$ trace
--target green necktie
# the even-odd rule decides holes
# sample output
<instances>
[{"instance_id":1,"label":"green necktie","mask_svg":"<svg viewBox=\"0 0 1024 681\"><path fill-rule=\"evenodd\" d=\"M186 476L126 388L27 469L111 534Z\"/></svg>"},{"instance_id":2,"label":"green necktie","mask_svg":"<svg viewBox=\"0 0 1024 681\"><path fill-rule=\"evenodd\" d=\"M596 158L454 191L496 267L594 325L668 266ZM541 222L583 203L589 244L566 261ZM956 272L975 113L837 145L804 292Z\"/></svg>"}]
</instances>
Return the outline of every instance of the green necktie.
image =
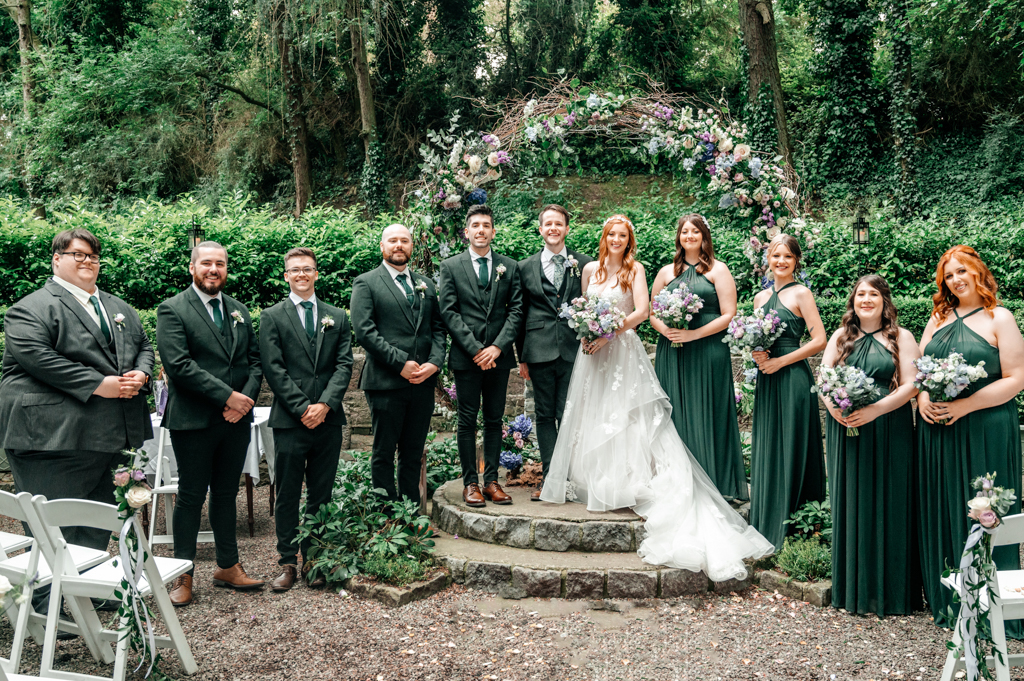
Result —
<instances>
[{"instance_id":1,"label":"green necktie","mask_svg":"<svg viewBox=\"0 0 1024 681\"><path fill-rule=\"evenodd\" d=\"M414 298L413 291L407 280L408 273L402 272L397 277L398 282L405 291L407 299L410 305L414 305Z\"/></svg>"},{"instance_id":2,"label":"green necktie","mask_svg":"<svg viewBox=\"0 0 1024 681\"><path fill-rule=\"evenodd\" d=\"M481 288L486 288L489 283L489 275L486 256L478 258L479 268L479 284Z\"/></svg>"},{"instance_id":3,"label":"green necktie","mask_svg":"<svg viewBox=\"0 0 1024 681\"><path fill-rule=\"evenodd\" d=\"M209 301L209 303L212 308L214 322L219 329L223 330L223 318L220 307L220 300L215 298Z\"/></svg>"},{"instance_id":4,"label":"green necktie","mask_svg":"<svg viewBox=\"0 0 1024 681\"><path fill-rule=\"evenodd\" d=\"M100 328L108 344L112 339L109 327L99 304L98 297L94 295L89 297L89 299L99 319Z\"/></svg>"},{"instance_id":5,"label":"green necktie","mask_svg":"<svg viewBox=\"0 0 1024 681\"><path fill-rule=\"evenodd\" d=\"M315 335L313 312L313 304L309 301L300 301L300 306L304 308L304 323L307 336L312 340Z\"/></svg>"},{"instance_id":6,"label":"green necktie","mask_svg":"<svg viewBox=\"0 0 1024 681\"><path fill-rule=\"evenodd\" d=\"M553 276L554 274L554 286L556 290L560 290L564 278L565 270L564 266L565 258L562 254L556 254L551 257L554 269Z\"/></svg>"}]
</instances>

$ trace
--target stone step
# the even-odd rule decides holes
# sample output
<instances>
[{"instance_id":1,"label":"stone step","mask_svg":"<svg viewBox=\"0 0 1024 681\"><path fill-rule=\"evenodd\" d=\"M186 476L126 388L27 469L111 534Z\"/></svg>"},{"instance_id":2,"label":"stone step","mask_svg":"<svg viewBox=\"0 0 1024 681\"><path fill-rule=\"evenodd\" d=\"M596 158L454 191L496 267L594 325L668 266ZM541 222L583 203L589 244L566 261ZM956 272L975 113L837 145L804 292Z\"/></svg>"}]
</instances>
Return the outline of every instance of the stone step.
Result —
<instances>
[{"instance_id":1,"label":"stone step","mask_svg":"<svg viewBox=\"0 0 1024 681\"><path fill-rule=\"evenodd\" d=\"M547 552L488 543L454 536L441 532L435 542L435 555L439 563L448 567L454 582L473 589L494 593L506 598L542 597L557 598L667 598L704 593L710 590L721 593L743 590L751 585L750 579L713 583L703 573L646 564L635 553L615 552L598 553L577 551Z\"/></svg>"}]
</instances>

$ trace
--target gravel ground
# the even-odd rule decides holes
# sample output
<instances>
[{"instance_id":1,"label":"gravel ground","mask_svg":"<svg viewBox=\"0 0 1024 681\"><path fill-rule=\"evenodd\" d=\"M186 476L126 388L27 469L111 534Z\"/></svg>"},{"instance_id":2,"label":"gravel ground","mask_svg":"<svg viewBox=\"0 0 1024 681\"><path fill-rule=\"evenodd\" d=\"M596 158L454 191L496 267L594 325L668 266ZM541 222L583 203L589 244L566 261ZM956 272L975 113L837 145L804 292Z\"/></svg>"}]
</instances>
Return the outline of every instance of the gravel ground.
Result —
<instances>
[{"instance_id":1,"label":"gravel ground","mask_svg":"<svg viewBox=\"0 0 1024 681\"><path fill-rule=\"evenodd\" d=\"M283 595L270 592L236 593L210 585L215 554L210 544L200 546L196 562L196 599L191 606L177 611L200 668L194 679L333 679L359 681L493 679L497 680L726 679L937 679L942 668L946 632L934 627L926 614L880 620L815 607L755 588L739 594L670 600L589 602L535 599L508 601L455 586L431 598L396 610L345 595L299 587ZM239 495L239 542L242 561L250 575L271 580L277 573L273 520L268 514L268 487L255 490L256 537L248 538L244 492ZM80 640L59 643L58 666L64 670L109 674L112 668L97 668ZM37 673L41 649L29 640L21 673ZM0 655L10 651L11 626L5 619L0 627ZM184 678L176 657L172 652L162 666L171 677ZM1 528L11 531L9 519ZM1024 679L1024 669L1013 678Z\"/></svg>"}]
</instances>

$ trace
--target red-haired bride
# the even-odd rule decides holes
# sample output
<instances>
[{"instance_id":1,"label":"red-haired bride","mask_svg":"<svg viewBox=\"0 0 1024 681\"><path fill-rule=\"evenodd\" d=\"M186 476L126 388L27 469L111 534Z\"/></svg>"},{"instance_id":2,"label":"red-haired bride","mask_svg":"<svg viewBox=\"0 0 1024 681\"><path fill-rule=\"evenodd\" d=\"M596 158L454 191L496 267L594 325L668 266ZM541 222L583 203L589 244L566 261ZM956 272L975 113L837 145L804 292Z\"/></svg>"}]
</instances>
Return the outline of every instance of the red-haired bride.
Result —
<instances>
[{"instance_id":1,"label":"red-haired bride","mask_svg":"<svg viewBox=\"0 0 1024 681\"><path fill-rule=\"evenodd\" d=\"M633 330L650 315L645 270L635 259L636 243L632 222L623 215L614 215L604 223L597 262L588 263L582 270L583 292L602 295L628 315L615 337L582 344L575 364L550 468L540 500L559 504L567 500L586 503L589 511L603 511L629 507L645 519L646 537L637 552L646 562L696 571L704 570L714 582L747 576L743 560L771 554L774 547L731 508L679 438L671 417L671 406L654 373L644 345Z\"/></svg>"}]
</instances>

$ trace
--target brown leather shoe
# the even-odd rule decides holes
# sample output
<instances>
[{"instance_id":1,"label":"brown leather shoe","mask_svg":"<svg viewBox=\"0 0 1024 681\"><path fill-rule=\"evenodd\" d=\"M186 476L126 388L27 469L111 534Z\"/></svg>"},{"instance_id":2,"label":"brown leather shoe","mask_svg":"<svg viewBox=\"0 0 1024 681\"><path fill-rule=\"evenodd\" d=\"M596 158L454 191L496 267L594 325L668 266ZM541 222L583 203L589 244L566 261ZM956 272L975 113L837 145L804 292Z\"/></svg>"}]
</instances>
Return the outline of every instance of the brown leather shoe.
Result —
<instances>
[{"instance_id":1,"label":"brown leather shoe","mask_svg":"<svg viewBox=\"0 0 1024 681\"><path fill-rule=\"evenodd\" d=\"M297 565L287 564L282 566L283 570L281 574L271 582L271 589L276 592L284 592L290 590L294 584L297 578Z\"/></svg>"},{"instance_id":2,"label":"brown leather shoe","mask_svg":"<svg viewBox=\"0 0 1024 681\"><path fill-rule=\"evenodd\" d=\"M540 501L541 499L542 487L537 487L531 494L530 501Z\"/></svg>"},{"instance_id":3,"label":"brown leather shoe","mask_svg":"<svg viewBox=\"0 0 1024 681\"><path fill-rule=\"evenodd\" d=\"M259 588L263 586L265 582L260 580L256 580L248 577L239 562L227 569L219 568L214 572L212 581L215 586L228 587L238 590L250 590Z\"/></svg>"},{"instance_id":4,"label":"brown leather shoe","mask_svg":"<svg viewBox=\"0 0 1024 681\"><path fill-rule=\"evenodd\" d=\"M192 588L193 575L184 574L179 576L174 580L169 596L171 603L176 607L183 607L188 605L193 601Z\"/></svg>"},{"instance_id":5,"label":"brown leather shoe","mask_svg":"<svg viewBox=\"0 0 1024 681\"><path fill-rule=\"evenodd\" d=\"M309 587L316 589L325 588L327 583L325 577L322 573L318 573L316 577L310 579L308 575L314 564L313 562L305 562L304 560L302 571L303 575L306 580Z\"/></svg>"},{"instance_id":6,"label":"brown leather shoe","mask_svg":"<svg viewBox=\"0 0 1024 681\"><path fill-rule=\"evenodd\" d=\"M470 483L469 485L465 486L463 494L464 501L468 507L482 507L486 506L485 500L477 483Z\"/></svg>"},{"instance_id":7,"label":"brown leather shoe","mask_svg":"<svg viewBox=\"0 0 1024 681\"><path fill-rule=\"evenodd\" d=\"M512 498L502 490L501 486L495 481L493 481L484 488L482 492L485 498L498 505L505 505L512 504Z\"/></svg>"}]
</instances>

